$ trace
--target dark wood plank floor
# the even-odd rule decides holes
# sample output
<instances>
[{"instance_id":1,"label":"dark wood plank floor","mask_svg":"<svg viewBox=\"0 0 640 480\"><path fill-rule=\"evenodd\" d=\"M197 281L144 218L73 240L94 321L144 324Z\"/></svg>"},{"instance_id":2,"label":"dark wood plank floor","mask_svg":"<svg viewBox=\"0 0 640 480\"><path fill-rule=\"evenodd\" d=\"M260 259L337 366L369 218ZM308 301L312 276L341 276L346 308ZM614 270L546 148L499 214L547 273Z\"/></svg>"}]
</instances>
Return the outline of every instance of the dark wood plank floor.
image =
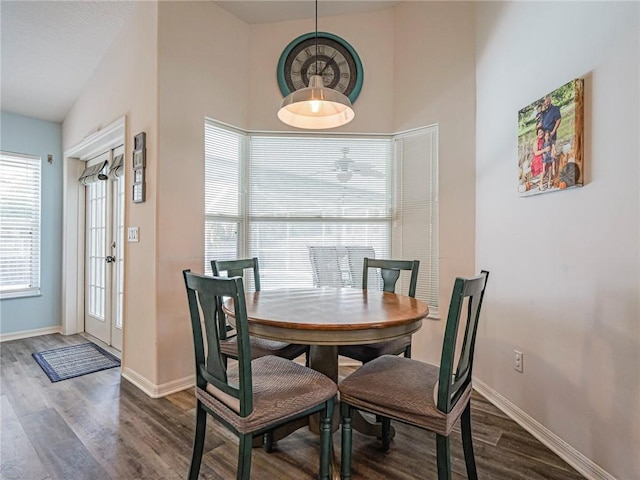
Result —
<instances>
[{"instance_id":1,"label":"dark wood plank floor","mask_svg":"<svg viewBox=\"0 0 640 480\"><path fill-rule=\"evenodd\" d=\"M152 399L121 377L117 368L52 384L31 356L33 352L86 342L82 336L47 335L0 344L1 414L0 478L32 480L57 479L63 480L140 479L165 480L186 478L191 452L194 424L195 403L192 389L160 399ZM474 393L472 401L472 420L479 479L521 480L571 480L584 478L479 395ZM435 440L433 435L411 427L396 424L397 434L388 452L381 452L378 441L354 433L353 479L382 480L436 479ZM302 429L278 443L274 453L268 454L259 448L253 451L252 480L291 479L298 480L315 478L318 462L318 437ZM201 474L202 479L227 480L235 478L237 438L210 419ZM460 438L458 432L451 435L453 480L466 479ZM339 456L340 439L337 431L333 441ZM340 373L349 374L349 368Z\"/></svg>"}]
</instances>

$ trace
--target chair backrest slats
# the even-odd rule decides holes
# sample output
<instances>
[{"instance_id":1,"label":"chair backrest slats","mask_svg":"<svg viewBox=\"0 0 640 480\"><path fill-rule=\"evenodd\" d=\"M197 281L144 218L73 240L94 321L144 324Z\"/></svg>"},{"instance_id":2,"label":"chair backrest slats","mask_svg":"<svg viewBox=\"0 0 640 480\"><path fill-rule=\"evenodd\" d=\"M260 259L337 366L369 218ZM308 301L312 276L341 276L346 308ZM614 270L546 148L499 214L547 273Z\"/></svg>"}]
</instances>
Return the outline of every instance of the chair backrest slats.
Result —
<instances>
[{"instance_id":1,"label":"chair backrest slats","mask_svg":"<svg viewBox=\"0 0 640 480\"><path fill-rule=\"evenodd\" d=\"M375 269L379 268L381 277L383 281L383 291L390 292L394 292L398 278L399 279L401 271L405 270L411 272L408 296L415 297L419 266L420 262L417 260L393 260L364 258L363 263L362 288L367 290L368 284L368 269L371 268Z\"/></svg>"},{"instance_id":2,"label":"chair backrest slats","mask_svg":"<svg viewBox=\"0 0 640 480\"><path fill-rule=\"evenodd\" d=\"M475 343L478 321L489 272L483 270L479 276L470 279L456 278L451 299L443 343L440 367L437 408L444 413L449 413L468 385L471 381ZM456 343L465 299L467 299L466 319L464 317L464 335L455 373L453 371L454 367Z\"/></svg>"},{"instance_id":3,"label":"chair backrest slats","mask_svg":"<svg viewBox=\"0 0 640 480\"><path fill-rule=\"evenodd\" d=\"M313 283L315 287L340 287L344 286L340 264L340 254L337 247L333 246L308 246L309 256L312 269Z\"/></svg>"},{"instance_id":4,"label":"chair backrest slats","mask_svg":"<svg viewBox=\"0 0 640 480\"><path fill-rule=\"evenodd\" d=\"M351 280L351 286L357 288L361 286L363 282L362 278L363 272L363 264L364 258L374 259L376 256L374 248L370 246L345 246L347 254L347 258ZM379 279L376 271L372 269L369 273L368 283L374 285Z\"/></svg>"},{"instance_id":5,"label":"chair backrest slats","mask_svg":"<svg viewBox=\"0 0 640 480\"><path fill-rule=\"evenodd\" d=\"M227 278L208 277L183 270L187 294L193 335L196 364L196 380L198 388L206 388L207 383L240 400L240 416L248 416L253 410L251 355L243 280L239 277ZM219 316L222 311L222 303L226 297L233 300L235 321L237 334L239 379L237 385L229 384L227 365L221 353L220 346ZM205 355L205 341L207 347ZM202 328L204 322L204 333Z\"/></svg>"},{"instance_id":6,"label":"chair backrest slats","mask_svg":"<svg viewBox=\"0 0 640 480\"><path fill-rule=\"evenodd\" d=\"M255 291L260 291L261 289L258 257L253 257L255 258L232 260L212 260L211 264L213 276L218 277L220 276L222 272L227 272L227 277L230 278L238 276L245 278L245 270L251 270L253 274L254 285Z\"/></svg>"},{"instance_id":7,"label":"chair backrest slats","mask_svg":"<svg viewBox=\"0 0 640 480\"><path fill-rule=\"evenodd\" d=\"M195 364L196 372L200 372L206 362L202 328L202 325L199 319L200 317L198 302L195 286L195 280L188 276L189 270L183 271L187 294L188 302L194 342ZM205 388L206 382L200 375L196 374L197 386L201 388ZM213 358L221 352L213 352L209 351Z\"/></svg>"},{"instance_id":8,"label":"chair backrest slats","mask_svg":"<svg viewBox=\"0 0 640 480\"><path fill-rule=\"evenodd\" d=\"M227 272L227 278L240 277L245 281L245 271L250 270L253 274L255 291L260 291L261 285L260 280L259 265L258 258L254 257L255 258L232 260L211 260L211 266L214 277L220 277L223 272ZM226 316L222 308L222 303L218 304L218 326L220 338L227 339L227 333L231 328L226 320Z\"/></svg>"}]
</instances>

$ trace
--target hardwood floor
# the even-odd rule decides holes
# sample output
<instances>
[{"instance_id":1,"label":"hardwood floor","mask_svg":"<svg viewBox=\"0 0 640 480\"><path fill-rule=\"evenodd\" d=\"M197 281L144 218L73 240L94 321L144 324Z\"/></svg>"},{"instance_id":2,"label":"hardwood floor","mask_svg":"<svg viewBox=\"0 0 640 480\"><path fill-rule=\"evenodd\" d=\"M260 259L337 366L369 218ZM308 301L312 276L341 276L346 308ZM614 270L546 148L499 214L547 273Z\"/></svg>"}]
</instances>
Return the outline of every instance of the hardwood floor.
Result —
<instances>
[{"instance_id":1,"label":"hardwood floor","mask_svg":"<svg viewBox=\"0 0 640 480\"><path fill-rule=\"evenodd\" d=\"M31 356L33 352L86 342L82 336L47 335L0 344L1 412L0 478L32 480L57 479L65 480L138 479L168 480L186 478L191 455L195 405L193 390L188 390L160 399L152 399L120 376L119 369L111 369L52 384ZM583 478L564 462L475 392L472 401L472 420L479 479L519 480L570 480ZM381 452L378 441L354 433L353 479L379 480L436 479L435 436L414 428L394 423L397 433L388 452ZM315 478L318 466L318 437L306 430L302 429L278 443L274 452L269 454L260 449L253 450L252 479L261 480ZM203 480L234 480L237 454L237 438L210 418L201 473ZM459 431L451 436L453 480L466 479ZM337 431L333 441L339 457L340 437Z\"/></svg>"}]
</instances>

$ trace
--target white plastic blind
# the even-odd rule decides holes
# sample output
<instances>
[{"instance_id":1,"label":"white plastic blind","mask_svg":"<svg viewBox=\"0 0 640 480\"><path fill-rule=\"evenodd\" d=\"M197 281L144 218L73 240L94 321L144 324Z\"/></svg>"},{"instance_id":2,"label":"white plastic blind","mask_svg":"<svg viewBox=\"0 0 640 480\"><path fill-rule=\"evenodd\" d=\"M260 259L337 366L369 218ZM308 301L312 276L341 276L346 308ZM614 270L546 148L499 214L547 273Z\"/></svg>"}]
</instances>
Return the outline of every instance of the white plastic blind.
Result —
<instances>
[{"instance_id":1,"label":"white plastic blind","mask_svg":"<svg viewBox=\"0 0 640 480\"><path fill-rule=\"evenodd\" d=\"M345 287L354 285L347 247L368 248L379 258L389 257L393 193L392 170L392 143L390 138L331 136L315 136L247 134L207 120L205 127L205 272L210 273L210 260L259 257L262 289L313 287L314 283L313 267L310 254L314 247L334 247L338 257L340 284Z\"/></svg>"},{"instance_id":2,"label":"white plastic blind","mask_svg":"<svg viewBox=\"0 0 640 480\"><path fill-rule=\"evenodd\" d=\"M41 219L41 161L40 157L0 152L0 298L7 298L36 295L40 294L40 253L41 233L40 229Z\"/></svg>"},{"instance_id":3,"label":"white plastic blind","mask_svg":"<svg viewBox=\"0 0 640 480\"><path fill-rule=\"evenodd\" d=\"M394 140L398 172L398 209L400 214L401 240L401 258L406 259L416 259L420 261L416 297L426 302L430 306L430 315L437 315L439 282L438 241L438 131L437 126L432 126L396 136Z\"/></svg>"},{"instance_id":4,"label":"white plastic blind","mask_svg":"<svg viewBox=\"0 0 640 480\"><path fill-rule=\"evenodd\" d=\"M314 286L314 264L309 253L316 247L335 248L339 272L331 272L335 281L325 286L362 286L354 285L348 260L348 246L370 247L379 258L386 257L390 250L390 236L392 209L391 142L389 138L375 138L330 136L252 135L250 139L250 153L248 161L247 238L247 254L259 258L263 289L278 288L309 288Z\"/></svg>"},{"instance_id":5,"label":"white plastic blind","mask_svg":"<svg viewBox=\"0 0 640 480\"><path fill-rule=\"evenodd\" d=\"M245 151L245 134L236 130L219 126L206 121L205 126L205 261L204 270L206 274L211 274L210 260L230 260L240 258L241 254L239 247L239 232L241 220L241 201L240 192L242 159Z\"/></svg>"}]
</instances>

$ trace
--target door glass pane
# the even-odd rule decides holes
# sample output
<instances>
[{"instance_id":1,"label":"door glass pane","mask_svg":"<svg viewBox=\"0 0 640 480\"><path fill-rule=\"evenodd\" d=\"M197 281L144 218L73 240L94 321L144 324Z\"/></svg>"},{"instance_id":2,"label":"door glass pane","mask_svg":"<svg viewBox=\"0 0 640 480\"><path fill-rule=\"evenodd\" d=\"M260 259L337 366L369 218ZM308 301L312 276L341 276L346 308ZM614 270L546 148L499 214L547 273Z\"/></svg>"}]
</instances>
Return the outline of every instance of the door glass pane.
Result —
<instances>
[{"instance_id":1,"label":"door glass pane","mask_svg":"<svg viewBox=\"0 0 640 480\"><path fill-rule=\"evenodd\" d=\"M104 321L105 311L105 305L104 301L106 284L104 264L106 254L105 250L106 230L105 216L106 204L106 182L101 181L87 185L87 193L89 200L89 207L87 211L87 222L88 226L87 233L89 237L87 240L89 269L88 275L89 283L88 313L99 319Z\"/></svg>"}]
</instances>

